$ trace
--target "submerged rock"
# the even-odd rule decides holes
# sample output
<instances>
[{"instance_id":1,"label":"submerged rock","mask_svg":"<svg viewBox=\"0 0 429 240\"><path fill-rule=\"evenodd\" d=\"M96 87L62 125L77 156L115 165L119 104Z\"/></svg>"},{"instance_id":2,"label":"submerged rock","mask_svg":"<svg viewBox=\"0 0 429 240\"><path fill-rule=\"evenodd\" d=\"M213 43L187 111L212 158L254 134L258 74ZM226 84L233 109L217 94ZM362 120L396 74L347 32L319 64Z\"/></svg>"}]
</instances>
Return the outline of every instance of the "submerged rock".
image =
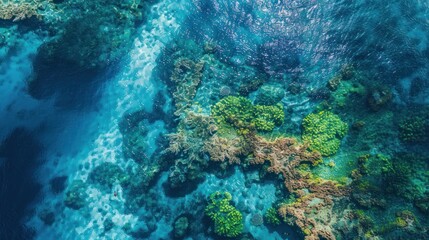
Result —
<instances>
[{"instance_id":1,"label":"submerged rock","mask_svg":"<svg viewBox=\"0 0 429 240\"><path fill-rule=\"evenodd\" d=\"M129 176L117 165L112 163L106 162L108 163L103 163L95 168L94 169L90 174L89 176L89 180L93 182L97 183L103 186L111 188L116 181L120 184L128 183L129 179Z\"/></svg>"},{"instance_id":2,"label":"submerged rock","mask_svg":"<svg viewBox=\"0 0 429 240\"><path fill-rule=\"evenodd\" d=\"M79 180L74 180L76 181L73 181L68 190L66 193L66 197L64 201L65 206L70 208L73 209L77 210L85 206L86 204L86 198L88 197L86 191L86 185L83 181Z\"/></svg>"},{"instance_id":3,"label":"submerged rock","mask_svg":"<svg viewBox=\"0 0 429 240\"><path fill-rule=\"evenodd\" d=\"M251 217L251 224L255 226L260 226L264 224L264 220L262 215L258 213L254 214Z\"/></svg>"},{"instance_id":4,"label":"submerged rock","mask_svg":"<svg viewBox=\"0 0 429 240\"><path fill-rule=\"evenodd\" d=\"M106 232L110 231L115 225L112 220L111 218L107 218L103 223L103 228L104 226L105 232Z\"/></svg>"},{"instance_id":5,"label":"submerged rock","mask_svg":"<svg viewBox=\"0 0 429 240\"><path fill-rule=\"evenodd\" d=\"M274 84L266 84L268 85L263 85L258 91L255 102L256 104L265 105L274 105L281 101L285 95L285 92L281 85Z\"/></svg>"},{"instance_id":6,"label":"submerged rock","mask_svg":"<svg viewBox=\"0 0 429 240\"><path fill-rule=\"evenodd\" d=\"M39 216L40 220L42 220L43 223L50 226L55 222L55 216L54 212L50 211L46 209L45 209L41 211L38 216Z\"/></svg>"},{"instance_id":7,"label":"submerged rock","mask_svg":"<svg viewBox=\"0 0 429 240\"><path fill-rule=\"evenodd\" d=\"M50 186L53 193L58 194L64 191L65 190L68 177L66 176L58 176L60 177L56 177L50 180Z\"/></svg>"},{"instance_id":8,"label":"submerged rock","mask_svg":"<svg viewBox=\"0 0 429 240\"><path fill-rule=\"evenodd\" d=\"M175 238L183 238L188 232L190 227L189 220L186 216L180 216L175 220L173 228L173 234Z\"/></svg>"},{"instance_id":9,"label":"submerged rock","mask_svg":"<svg viewBox=\"0 0 429 240\"><path fill-rule=\"evenodd\" d=\"M139 122L139 124L128 131L123 135L123 151L126 158L131 158L140 164L146 162L148 157L146 156L145 151L150 147L147 139L147 135L149 131L146 126L147 125L146 121Z\"/></svg>"},{"instance_id":10,"label":"submerged rock","mask_svg":"<svg viewBox=\"0 0 429 240\"><path fill-rule=\"evenodd\" d=\"M372 111L377 111L384 107L385 106L391 101L393 96L391 90L386 87L381 86L373 89L369 92L367 99L368 99L368 103Z\"/></svg>"}]
</instances>

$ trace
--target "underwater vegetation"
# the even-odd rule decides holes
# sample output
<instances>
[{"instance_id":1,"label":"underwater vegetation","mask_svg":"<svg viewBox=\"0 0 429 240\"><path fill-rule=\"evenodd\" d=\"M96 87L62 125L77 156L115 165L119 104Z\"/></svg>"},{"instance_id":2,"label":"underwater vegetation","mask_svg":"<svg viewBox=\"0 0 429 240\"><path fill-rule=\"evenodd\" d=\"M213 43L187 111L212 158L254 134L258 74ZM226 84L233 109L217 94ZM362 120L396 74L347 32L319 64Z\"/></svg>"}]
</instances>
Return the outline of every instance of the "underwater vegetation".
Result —
<instances>
[{"instance_id":1,"label":"underwater vegetation","mask_svg":"<svg viewBox=\"0 0 429 240\"><path fill-rule=\"evenodd\" d=\"M228 192L216 192L211 194L209 198L209 202L205 210L205 214L213 221L215 233L220 236L227 237L235 237L241 234L243 230L243 219L242 215L235 207L231 205L232 195Z\"/></svg>"},{"instance_id":2,"label":"underwater vegetation","mask_svg":"<svg viewBox=\"0 0 429 240\"><path fill-rule=\"evenodd\" d=\"M218 124L228 124L239 129L253 128L259 131L272 131L274 127L282 124L284 120L283 106L281 104L269 106L265 105L253 105L251 101L243 97L228 96L228 97L222 99L212 107L212 113L211 113Z\"/></svg>"},{"instance_id":3,"label":"underwater vegetation","mask_svg":"<svg viewBox=\"0 0 429 240\"><path fill-rule=\"evenodd\" d=\"M132 44L137 25L143 23L149 7L157 1L130 1L122 3L107 0L87 1L76 1L72 3L68 1L36 0L38 1L20 0L16 1L0 1L0 19L8 20L26 26L36 25L40 33L47 38L39 48L33 63L34 72L28 80L29 94L38 99L45 99L57 93L59 102L79 102L72 96L67 96L71 92L81 96L93 94L97 77L105 73L109 67L115 66L126 54ZM86 85L88 93L75 85Z\"/></svg>"},{"instance_id":4,"label":"underwater vegetation","mask_svg":"<svg viewBox=\"0 0 429 240\"><path fill-rule=\"evenodd\" d=\"M330 112L322 111L318 113L314 113L310 114L303 119L303 141L308 143L311 149L318 151L324 156L332 155L336 153L340 147L341 139L347 134L348 128L347 124L341 120L338 116Z\"/></svg>"},{"instance_id":5,"label":"underwater vegetation","mask_svg":"<svg viewBox=\"0 0 429 240\"><path fill-rule=\"evenodd\" d=\"M16 1L2 1L0 4L0 19L7 20L18 21L34 17L41 19L46 13L48 9L53 7L52 1L45 0L31 1L21 0Z\"/></svg>"},{"instance_id":6,"label":"underwater vegetation","mask_svg":"<svg viewBox=\"0 0 429 240\"><path fill-rule=\"evenodd\" d=\"M401 122L399 126L400 128L400 139L405 142L425 142L427 139L427 134L429 130L428 125L429 127L427 119L426 120L424 116L411 116Z\"/></svg>"},{"instance_id":7,"label":"underwater vegetation","mask_svg":"<svg viewBox=\"0 0 429 240\"><path fill-rule=\"evenodd\" d=\"M293 1L287 4L274 1L146 0L121 1L17 0L0 2L0 57L8 59L0 63L0 87L3 92L18 91L17 96L6 95L1 109L8 124L27 125L30 131L5 127L10 133L0 144L0 177L3 194L8 196L0 201L0 239L11 239L12 234L2 232L2 226L20 225L16 230L24 237L74 239L78 236L87 239L326 239L429 239L429 84L427 79L428 33L426 5L393 1L388 4L366 1L357 3L308 1ZM12 74L6 74L11 69L23 79L18 86ZM26 62L14 56L27 48ZM19 74L24 65L31 65L28 74ZM418 25L406 24L404 19L418 21ZM13 186L30 190L13 192ZM22 172L22 179L18 179L12 172ZM352 16L371 12L370 17ZM21 221L33 228L22 229ZM72 137L79 143L67 145ZM24 212L32 203L35 208Z\"/></svg>"},{"instance_id":8,"label":"underwater vegetation","mask_svg":"<svg viewBox=\"0 0 429 240\"><path fill-rule=\"evenodd\" d=\"M265 214L265 216L264 216L268 224L276 225L280 225L281 224L281 220L279 216L276 208L272 207L270 207Z\"/></svg>"}]
</instances>

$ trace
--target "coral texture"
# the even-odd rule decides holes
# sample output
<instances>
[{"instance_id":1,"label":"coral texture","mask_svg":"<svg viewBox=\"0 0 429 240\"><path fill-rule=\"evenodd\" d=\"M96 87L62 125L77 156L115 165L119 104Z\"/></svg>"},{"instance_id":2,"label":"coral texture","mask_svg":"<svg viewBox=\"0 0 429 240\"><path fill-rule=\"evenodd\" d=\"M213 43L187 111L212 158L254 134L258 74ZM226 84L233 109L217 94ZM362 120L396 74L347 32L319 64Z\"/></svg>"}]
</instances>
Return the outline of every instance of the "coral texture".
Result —
<instances>
[{"instance_id":1,"label":"coral texture","mask_svg":"<svg viewBox=\"0 0 429 240\"><path fill-rule=\"evenodd\" d=\"M308 143L311 149L319 151L323 156L327 156L335 154L338 150L340 146L341 140L348 132L348 125L341 120L338 116L330 112L326 111L322 111L318 113L312 113L305 117L302 124L304 129L302 137L304 142Z\"/></svg>"},{"instance_id":2,"label":"coral texture","mask_svg":"<svg viewBox=\"0 0 429 240\"><path fill-rule=\"evenodd\" d=\"M213 221L214 225L214 232L220 236L227 237L235 237L241 234L243 230L243 219L242 215L235 207L231 205L232 195L228 192L215 192L210 195L208 205L205 210L206 215Z\"/></svg>"},{"instance_id":3,"label":"coral texture","mask_svg":"<svg viewBox=\"0 0 429 240\"><path fill-rule=\"evenodd\" d=\"M212 114L218 124L228 124L238 129L244 130L246 129L262 131L268 132L273 130L277 126L281 125L284 120L283 106L280 104L267 106L263 105L253 105L250 100L243 97L230 96L222 99L212 107Z\"/></svg>"},{"instance_id":4,"label":"coral texture","mask_svg":"<svg viewBox=\"0 0 429 240\"><path fill-rule=\"evenodd\" d=\"M268 141L261 137L253 136L254 159L250 163L258 164L262 164L267 160L270 164L267 170L277 174L282 174L284 179L284 183L289 192L296 194L299 198L294 202L281 205L278 210L283 219L288 222L295 223L303 232L306 236L306 239L317 239L321 238L330 239L335 239L329 217L326 219L325 213L331 211L334 197L341 197L347 194L348 190L344 187L333 181L324 180L313 176L310 172L300 170L300 166L304 164L316 165L321 162L321 154L315 151L308 151L307 145L299 144L294 138L279 138L272 141Z\"/></svg>"}]
</instances>

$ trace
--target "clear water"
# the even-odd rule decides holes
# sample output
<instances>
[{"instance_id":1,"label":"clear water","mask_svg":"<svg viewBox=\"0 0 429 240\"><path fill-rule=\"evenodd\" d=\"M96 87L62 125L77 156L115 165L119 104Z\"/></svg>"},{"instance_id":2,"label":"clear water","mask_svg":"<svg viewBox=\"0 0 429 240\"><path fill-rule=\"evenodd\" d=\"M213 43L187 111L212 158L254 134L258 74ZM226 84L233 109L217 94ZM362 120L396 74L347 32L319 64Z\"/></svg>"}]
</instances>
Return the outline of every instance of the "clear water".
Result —
<instances>
[{"instance_id":1,"label":"clear water","mask_svg":"<svg viewBox=\"0 0 429 240\"><path fill-rule=\"evenodd\" d=\"M358 192L351 193L341 200L334 200L334 213L329 221L321 220L338 239L368 238L393 239L408 237L427 240L429 232L428 203L429 139L429 60L429 3L425 1L372 1L368 0L342 1L182 0L178 1L166 0L152 1L135 11L144 13L144 19L126 27L110 19L109 1L93 1L102 11L95 11L95 17L107 21L96 27L106 31L102 40L83 36L85 32L79 32L77 47L104 45L112 55L118 50L120 57L102 59L100 68L76 67L76 50L66 46L59 54L44 59L44 44L55 41L61 34L62 25L54 20L59 16L65 18L82 11L83 0L74 3L65 0L46 10L45 18L13 21L0 19L0 126L0 239L174 239L174 223L179 216L188 216L190 227L182 239L225 239L214 232L212 223L204 213L207 198L215 191L229 191L233 197L232 204L243 214L243 232L257 239L305 239L305 233L294 224L283 223L279 226L253 223L252 218L263 215L274 204L289 201L291 194L276 176L263 177L260 166L249 166L241 155L242 164L227 165L212 161L207 153L201 155L208 165L197 169L201 172L197 182L187 179L180 189L169 189L169 177L180 159L191 158L185 151L174 156L161 157L168 145L168 134L178 132L180 119L174 115L176 86L171 77L177 56L197 61L205 59L205 69L189 109L197 113L210 114L210 110L224 95L238 95L240 86L254 79L276 84L286 92L281 99L285 114L284 123L266 136L291 136L301 140L303 118L331 101L334 93L326 88L327 82L337 75L344 66L353 66L356 72L352 80L363 84L367 92L360 98L352 94L344 107L332 104L328 109L336 113L350 128L336 154L324 157L324 163L311 170L314 175L358 188L353 182L352 171L359 167L358 157L367 153L374 157L367 163L370 173L362 178L379 189L370 194L373 201L386 201L386 207L363 206ZM160 168L147 187L142 187L137 206L131 201L128 186L114 180L112 186L104 187L90 180L95 167L112 162L134 181L136 169L153 167ZM403 189L412 188L412 197L397 190L382 192L386 183L379 167L384 163L376 154L386 155L394 163L404 151L414 156L407 159L423 159L409 165L415 177ZM128 136L121 127L124 121L132 121L130 116L138 116L142 132L138 138L143 148L132 158L125 152ZM401 138L401 125L407 117L421 117L419 140L410 142ZM65 205L67 195L76 180L84 181L84 206L76 210ZM366 229L354 221L344 223L343 212L360 210L373 219L373 229ZM405 226L379 230L396 220L403 210L411 211L416 219ZM381 99L386 90L391 98L373 107L368 101ZM257 102L259 86L244 97ZM124 28L118 40L109 27ZM48 224L44 213L53 213L54 221ZM203 48L208 44L215 46L214 54ZM361 130L353 127L359 120L365 123ZM87 55L82 54L78 60L85 63ZM125 10L129 18L137 13ZM105 221L110 221L113 225L107 229ZM222 88L231 90L222 96ZM381 200L375 193L386 196Z\"/></svg>"}]
</instances>

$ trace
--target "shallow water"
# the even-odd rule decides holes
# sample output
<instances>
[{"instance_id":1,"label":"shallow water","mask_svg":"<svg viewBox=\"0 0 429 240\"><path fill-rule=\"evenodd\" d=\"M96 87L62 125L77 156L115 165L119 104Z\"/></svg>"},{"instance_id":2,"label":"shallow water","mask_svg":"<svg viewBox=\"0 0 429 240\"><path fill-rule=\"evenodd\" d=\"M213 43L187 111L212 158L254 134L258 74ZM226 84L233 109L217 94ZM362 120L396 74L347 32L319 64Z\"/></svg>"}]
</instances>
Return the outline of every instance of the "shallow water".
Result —
<instances>
[{"instance_id":1,"label":"shallow water","mask_svg":"<svg viewBox=\"0 0 429 240\"><path fill-rule=\"evenodd\" d=\"M315 239L320 238L351 239L358 237L371 239L428 238L429 160L429 86L428 71L429 7L427 1L282 1L164 0L117 4L99 0L92 3L61 1L49 3L33 14L41 16L12 21L0 10L0 184L0 239L226 239L217 229L207 211L210 195L216 191L229 192L232 196L230 204L240 212L242 229L234 239ZM307 144L302 152L322 153L323 163L313 166L306 161L286 170L296 159L294 149L279 150L275 139L296 138L295 149L301 149L301 143ZM341 121L324 126L314 123L319 132L307 139L306 115L330 111ZM262 113L253 114L252 105L280 106L282 120L266 130L269 120L275 112L261 120ZM219 114L213 109L228 96L240 96L251 104L228 116L235 106L229 106ZM320 148L313 140L324 130L339 145L337 150L324 155L325 146L331 147L332 142L324 142ZM258 137L265 140L272 155L265 155L265 164L252 164L257 157ZM287 216L277 216L282 222L278 225L270 223L265 214L273 206L280 215L282 207L294 207ZM182 216L189 222L180 235L177 221ZM343 122L347 132L330 134ZM220 162L215 156L227 154ZM249 110L251 116L240 116Z\"/></svg>"}]
</instances>

